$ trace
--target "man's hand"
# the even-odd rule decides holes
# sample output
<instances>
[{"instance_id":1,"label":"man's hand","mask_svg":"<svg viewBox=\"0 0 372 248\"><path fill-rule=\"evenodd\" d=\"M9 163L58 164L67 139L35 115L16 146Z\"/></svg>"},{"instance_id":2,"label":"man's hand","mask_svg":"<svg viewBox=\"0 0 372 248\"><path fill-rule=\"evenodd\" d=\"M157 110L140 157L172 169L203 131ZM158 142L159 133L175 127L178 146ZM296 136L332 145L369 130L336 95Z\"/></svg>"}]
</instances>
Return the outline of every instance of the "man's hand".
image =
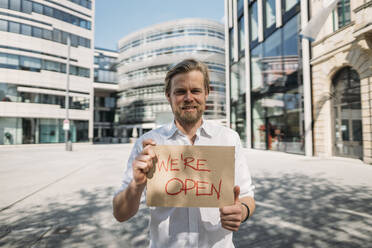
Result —
<instances>
[{"instance_id":1,"label":"man's hand","mask_svg":"<svg viewBox=\"0 0 372 248\"><path fill-rule=\"evenodd\" d=\"M135 184L136 187L144 187L147 181L147 179L146 174L151 170L153 166L153 162L156 157L155 153L151 147L156 145L156 144L153 140L149 139L143 141L143 149L141 153L137 156L133 162L133 180Z\"/></svg>"},{"instance_id":2,"label":"man's hand","mask_svg":"<svg viewBox=\"0 0 372 248\"><path fill-rule=\"evenodd\" d=\"M220 211L221 224L223 228L224 228L231 231L238 231L243 217L242 216L243 211L242 210L242 205L239 200L240 188L239 186L235 186L234 189L234 205L230 206L226 206L219 209Z\"/></svg>"}]
</instances>

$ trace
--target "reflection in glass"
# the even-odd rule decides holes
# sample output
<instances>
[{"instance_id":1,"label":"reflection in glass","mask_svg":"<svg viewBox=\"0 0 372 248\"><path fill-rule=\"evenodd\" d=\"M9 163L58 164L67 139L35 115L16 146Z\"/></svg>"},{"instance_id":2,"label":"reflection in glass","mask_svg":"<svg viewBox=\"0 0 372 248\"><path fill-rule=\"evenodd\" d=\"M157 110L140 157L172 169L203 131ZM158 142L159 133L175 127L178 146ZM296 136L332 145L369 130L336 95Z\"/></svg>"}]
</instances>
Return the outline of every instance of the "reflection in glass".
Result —
<instances>
[{"instance_id":1,"label":"reflection in glass","mask_svg":"<svg viewBox=\"0 0 372 248\"><path fill-rule=\"evenodd\" d=\"M333 80L332 96L334 133L334 150L336 155L339 156L349 157L362 159L363 155L362 130L361 100L360 91L360 81L358 73L350 67L345 67L336 74Z\"/></svg>"},{"instance_id":2,"label":"reflection in glass","mask_svg":"<svg viewBox=\"0 0 372 248\"><path fill-rule=\"evenodd\" d=\"M276 3L275 5L276 0L266 0L265 3L265 28L268 28L275 24L276 20Z\"/></svg>"},{"instance_id":3,"label":"reflection in glass","mask_svg":"<svg viewBox=\"0 0 372 248\"><path fill-rule=\"evenodd\" d=\"M231 68L230 89L230 101L231 117L230 115L231 123L231 128L238 132L244 144L246 140L246 112L245 108L246 102L246 91L245 68L245 58L243 58L237 63L233 64Z\"/></svg>"},{"instance_id":4,"label":"reflection in glass","mask_svg":"<svg viewBox=\"0 0 372 248\"><path fill-rule=\"evenodd\" d=\"M240 57L243 52L244 54L245 44L244 39L245 41L244 34L245 34L244 27L244 16L242 16L239 20L238 25L239 25L238 29L239 27L238 37L239 35L238 39L239 45L239 55Z\"/></svg>"},{"instance_id":5,"label":"reflection in glass","mask_svg":"<svg viewBox=\"0 0 372 248\"><path fill-rule=\"evenodd\" d=\"M301 1L299 0L286 0L284 1L285 9L286 13L288 11L292 8L298 3Z\"/></svg>"},{"instance_id":6,"label":"reflection in glass","mask_svg":"<svg viewBox=\"0 0 372 248\"><path fill-rule=\"evenodd\" d=\"M304 134L303 119L302 96L302 80L299 74L299 53L297 48L299 40L297 35L299 14L287 22L282 29L278 29L273 33L262 43L251 50L251 77L252 87L251 91L252 107L252 123L253 147L259 149L267 149L302 154L304 153Z\"/></svg>"},{"instance_id":7,"label":"reflection in glass","mask_svg":"<svg viewBox=\"0 0 372 248\"><path fill-rule=\"evenodd\" d=\"M249 14L250 22L249 20L250 28L249 26L250 34L250 41L253 41L258 39L258 14L257 1L256 1L250 6L249 10Z\"/></svg>"},{"instance_id":8,"label":"reflection in glass","mask_svg":"<svg viewBox=\"0 0 372 248\"><path fill-rule=\"evenodd\" d=\"M234 43L234 30L232 27L229 31L229 43L230 41L229 48L230 60L233 60L234 58L234 48L235 44Z\"/></svg>"}]
</instances>

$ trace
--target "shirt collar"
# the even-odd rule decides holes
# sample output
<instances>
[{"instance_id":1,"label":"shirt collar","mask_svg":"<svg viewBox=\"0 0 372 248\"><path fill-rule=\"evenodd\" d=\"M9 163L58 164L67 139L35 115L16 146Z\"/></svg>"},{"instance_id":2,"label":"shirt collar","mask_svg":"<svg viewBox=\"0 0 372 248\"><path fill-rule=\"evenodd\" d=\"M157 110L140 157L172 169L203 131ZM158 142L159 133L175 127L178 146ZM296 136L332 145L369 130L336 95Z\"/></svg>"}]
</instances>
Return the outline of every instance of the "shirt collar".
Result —
<instances>
[{"instance_id":1,"label":"shirt collar","mask_svg":"<svg viewBox=\"0 0 372 248\"><path fill-rule=\"evenodd\" d=\"M196 133L198 135L200 135L211 138L212 137L211 134L210 130L208 130L208 123L203 118L202 120L202 124L198 129ZM175 124L175 123L174 119L170 124L169 126L168 133L166 136L167 139L171 139L177 132L182 133L177 127Z\"/></svg>"}]
</instances>

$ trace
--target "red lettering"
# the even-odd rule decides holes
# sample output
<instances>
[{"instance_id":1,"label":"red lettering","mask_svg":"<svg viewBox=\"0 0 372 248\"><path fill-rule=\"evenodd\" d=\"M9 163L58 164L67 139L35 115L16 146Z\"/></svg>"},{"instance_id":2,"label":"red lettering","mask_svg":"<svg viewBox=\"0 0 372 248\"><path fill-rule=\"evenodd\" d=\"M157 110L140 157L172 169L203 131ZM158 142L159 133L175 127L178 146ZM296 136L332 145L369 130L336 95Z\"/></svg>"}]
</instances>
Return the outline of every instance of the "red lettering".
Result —
<instances>
[{"instance_id":1,"label":"red lettering","mask_svg":"<svg viewBox=\"0 0 372 248\"><path fill-rule=\"evenodd\" d=\"M171 158L169 154L169 156L166 164L165 166L165 161L163 160L158 160L158 165L157 163L158 171L161 171L161 168L164 167L164 170L168 172L168 168L169 162Z\"/></svg>"},{"instance_id":2,"label":"red lettering","mask_svg":"<svg viewBox=\"0 0 372 248\"><path fill-rule=\"evenodd\" d=\"M185 179L185 188L184 186L185 195L186 195L188 190L191 190L195 188L195 181L191 179ZM193 184L193 185L190 189L188 186L188 182L192 182Z\"/></svg>"},{"instance_id":3,"label":"red lettering","mask_svg":"<svg viewBox=\"0 0 372 248\"><path fill-rule=\"evenodd\" d=\"M198 169L189 164L192 163L195 159L191 157L186 157L184 160L183 158L184 164L185 167L183 168L189 167L193 169L196 170Z\"/></svg>"},{"instance_id":4,"label":"red lettering","mask_svg":"<svg viewBox=\"0 0 372 248\"><path fill-rule=\"evenodd\" d=\"M203 181L195 181L192 179L185 179L185 181L184 181L179 178L175 177L167 181L167 182L165 186L165 190L166 194L171 195L179 195L183 190L186 196L187 192L192 190L195 189L195 195L199 197L200 196L212 196L215 191L217 200L219 200L221 195L221 190L222 178L220 181L217 189L213 183L211 183ZM210 185L210 192L206 192L209 188Z\"/></svg>"},{"instance_id":5,"label":"red lettering","mask_svg":"<svg viewBox=\"0 0 372 248\"><path fill-rule=\"evenodd\" d=\"M199 190L202 190L207 188L203 186L199 186L202 184L209 184L208 182L198 181L197 180L196 189L196 196L207 195L212 195L212 190L211 193L199 193Z\"/></svg>"},{"instance_id":6,"label":"red lettering","mask_svg":"<svg viewBox=\"0 0 372 248\"><path fill-rule=\"evenodd\" d=\"M220 195L221 189L222 179L220 179L218 192L217 190L213 184L212 183L211 190L211 195L213 191L213 189L214 189L217 195L217 199L221 198L220 197Z\"/></svg>"},{"instance_id":7,"label":"red lettering","mask_svg":"<svg viewBox=\"0 0 372 248\"><path fill-rule=\"evenodd\" d=\"M183 189L183 181L181 179L177 178L173 178L171 179L167 182L165 186L165 190L168 195L176 195L180 193ZM177 181L182 185L179 190L178 192L174 192L172 193L168 192L168 184L173 181ZM172 190L176 187L171 187L171 191Z\"/></svg>"},{"instance_id":8,"label":"red lettering","mask_svg":"<svg viewBox=\"0 0 372 248\"><path fill-rule=\"evenodd\" d=\"M200 169L200 166L207 165L200 162L204 162L208 160L202 159L197 159L197 170L200 171L206 171L210 172L210 170L208 169Z\"/></svg>"},{"instance_id":9,"label":"red lettering","mask_svg":"<svg viewBox=\"0 0 372 248\"><path fill-rule=\"evenodd\" d=\"M177 161L179 160L177 159L171 159L171 164L170 162L171 167L170 165L170 171L179 171L179 169L177 168L173 168L174 165L178 165Z\"/></svg>"}]
</instances>

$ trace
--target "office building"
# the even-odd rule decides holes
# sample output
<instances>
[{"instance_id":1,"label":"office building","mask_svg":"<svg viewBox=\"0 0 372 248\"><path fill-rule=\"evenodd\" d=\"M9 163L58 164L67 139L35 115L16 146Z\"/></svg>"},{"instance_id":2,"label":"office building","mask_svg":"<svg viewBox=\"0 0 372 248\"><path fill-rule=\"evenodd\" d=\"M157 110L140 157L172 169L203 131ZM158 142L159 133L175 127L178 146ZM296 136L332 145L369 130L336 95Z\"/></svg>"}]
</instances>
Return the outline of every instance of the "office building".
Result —
<instances>
[{"instance_id":1,"label":"office building","mask_svg":"<svg viewBox=\"0 0 372 248\"><path fill-rule=\"evenodd\" d=\"M248 148L270 150L314 156L330 157L336 156L356 158L371 164L371 93L372 84L371 79L371 4L361 0L352 1L340 0L320 30L315 40L309 40L299 35L300 31L305 28L309 20L324 8L323 1L307 0L225 0L225 14L227 18L225 24L227 54L226 55L226 79L228 87L228 120L232 128L236 129Z\"/></svg>"},{"instance_id":2,"label":"office building","mask_svg":"<svg viewBox=\"0 0 372 248\"><path fill-rule=\"evenodd\" d=\"M116 73L116 68L118 52L116 51L96 47L94 55L94 143L118 143L114 130L114 122L116 102L116 94L118 87Z\"/></svg>"},{"instance_id":3,"label":"office building","mask_svg":"<svg viewBox=\"0 0 372 248\"><path fill-rule=\"evenodd\" d=\"M226 66L227 74L226 81L229 86L228 117L231 127L236 130L247 147L258 149L281 151L290 153L305 154L305 134L306 126L304 112L304 83L302 63L302 44L298 34L300 28L301 10L299 1L293 0L285 0L281 1L267 0L243 1L225 0L225 15L227 16L225 24L226 42Z\"/></svg>"},{"instance_id":4,"label":"office building","mask_svg":"<svg viewBox=\"0 0 372 248\"><path fill-rule=\"evenodd\" d=\"M165 22L145 28L128 35L120 40L118 45L119 49L118 74L119 88L117 105L118 115L118 137L135 137L163 123L172 119L171 110L164 93L164 80L167 70L173 65L187 58L195 58L207 64L210 70L211 90L207 103L207 107L204 118L225 123L225 83L224 26L220 22L196 18Z\"/></svg>"},{"instance_id":5,"label":"office building","mask_svg":"<svg viewBox=\"0 0 372 248\"><path fill-rule=\"evenodd\" d=\"M93 139L93 58L94 0L50 0L46 1L36 0L0 0L0 144L20 144L53 143L64 142L63 122L66 117L65 95L67 82L67 72L69 72L69 103L70 137L72 142L86 142ZM68 40L71 42L70 59L68 62Z\"/></svg>"}]
</instances>

